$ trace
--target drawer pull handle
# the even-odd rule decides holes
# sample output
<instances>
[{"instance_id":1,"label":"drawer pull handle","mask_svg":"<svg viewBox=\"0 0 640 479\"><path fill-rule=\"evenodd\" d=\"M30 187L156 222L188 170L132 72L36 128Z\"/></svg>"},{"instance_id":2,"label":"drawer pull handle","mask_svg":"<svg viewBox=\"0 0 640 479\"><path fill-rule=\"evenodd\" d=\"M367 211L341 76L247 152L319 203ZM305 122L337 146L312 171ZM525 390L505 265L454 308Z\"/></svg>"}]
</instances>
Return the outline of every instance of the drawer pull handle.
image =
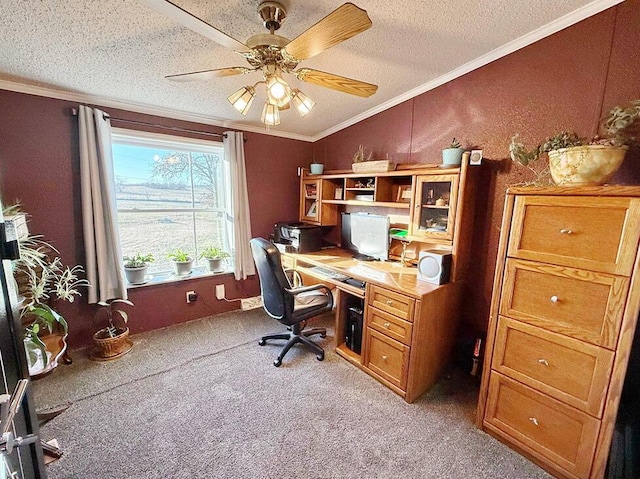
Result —
<instances>
[{"instance_id":1,"label":"drawer pull handle","mask_svg":"<svg viewBox=\"0 0 640 479\"><path fill-rule=\"evenodd\" d=\"M550 301L553 303L557 303L559 300L558 296L554 295L550 298Z\"/></svg>"},{"instance_id":2,"label":"drawer pull handle","mask_svg":"<svg viewBox=\"0 0 640 479\"><path fill-rule=\"evenodd\" d=\"M560 232L562 234L570 235L574 232L570 229L561 229Z\"/></svg>"},{"instance_id":3,"label":"drawer pull handle","mask_svg":"<svg viewBox=\"0 0 640 479\"><path fill-rule=\"evenodd\" d=\"M382 355L382 359L383 361L387 361L388 357L387 355Z\"/></svg>"},{"instance_id":4,"label":"drawer pull handle","mask_svg":"<svg viewBox=\"0 0 640 479\"><path fill-rule=\"evenodd\" d=\"M391 300L386 300L386 304L388 305L392 305L393 303L393 301Z\"/></svg>"},{"instance_id":5,"label":"drawer pull handle","mask_svg":"<svg viewBox=\"0 0 640 479\"><path fill-rule=\"evenodd\" d=\"M538 363L545 366L549 366L549 364L547 360L543 359L538 359Z\"/></svg>"},{"instance_id":6,"label":"drawer pull handle","mask_svg":"<svg viewBox=\"0 0 640 479\"><path fill-rule=\"evenodd\" d=\"M539 422L538 422L537 418L533 417L530 417L528 418L530 422L536 426L539 426Z\"/></svg>"},{"instance_id":7,"label":"drawer pull handle","mask_svg":"<svg viewBox=\"0 0 640 479\"><path fill-rule=\"evenodd\" d=\"M388 322L386 322L383 324L384 328L389 329L390 327L390 323Z\"/></svg>"}]
</instances>

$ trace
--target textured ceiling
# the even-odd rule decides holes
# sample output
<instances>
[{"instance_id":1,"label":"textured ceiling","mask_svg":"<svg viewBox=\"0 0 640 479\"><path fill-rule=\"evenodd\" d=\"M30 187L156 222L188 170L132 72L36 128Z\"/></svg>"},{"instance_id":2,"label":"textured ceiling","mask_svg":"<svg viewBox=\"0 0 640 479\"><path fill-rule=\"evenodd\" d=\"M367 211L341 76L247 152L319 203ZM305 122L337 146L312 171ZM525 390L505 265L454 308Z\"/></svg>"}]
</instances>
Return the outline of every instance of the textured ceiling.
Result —
<instances>
[{"instance_id":1,"label":"textured ceiling","mask_svg":"<svg viewBox=\"0 0 640 479\"><path fill-rule=\"evenodd\" d=\"M134 0L0 0L0 88L20 84L52 89L102 104L129 106L131 110L145 111L146 106L166 111L167 116L192 116L210 123L264 131L259 119L265 94L260 89L250 112L244 118L232 108L225 98L241 86L261 80L259 73L198 82L178 83L164 79L166 75L232 66L249 66L241 56L182 26ZM448 0L355 0L355 4L367 11L373 23L370 29L304 62L300 65L379 85L377 93L365 99L301 82L290 75L285 78L293 86L297 86L317 102L316 108L302 120L292 109L281 114L282 124L272 128L272 133L299 138L316 139L407 98L617 3L622 0ZM241 42L257 33L267 33L256 12L258 0L173 0L178 5ZM288 15L278 34L293 39L344 2L328 0L287 0Z\"/></svg>"}]
</instances>

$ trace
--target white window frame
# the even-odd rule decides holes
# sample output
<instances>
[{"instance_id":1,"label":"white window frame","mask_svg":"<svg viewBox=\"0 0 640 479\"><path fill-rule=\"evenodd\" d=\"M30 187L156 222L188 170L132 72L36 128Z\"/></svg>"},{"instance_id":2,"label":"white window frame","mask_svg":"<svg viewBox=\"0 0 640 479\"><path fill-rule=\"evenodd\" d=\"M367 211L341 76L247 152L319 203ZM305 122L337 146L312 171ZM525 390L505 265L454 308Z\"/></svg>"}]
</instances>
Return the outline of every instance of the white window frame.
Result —
<instances>
[{"instance_id":1,"label":"white window frame","mask_svg":"<svg viewBox=\"0 0 640 479\"><path fill-rule=\"evenodd\" d=\"M194 150L209 154L217 154L222 158L224 175L229 176L229 169L224 157L223 143L219 141L197 139L175 135L162 134L114 127L112 131L112 143L123 144L141 147L158 147L170 150L189 153ZM190 213L194 215L199 212L220 212L226 219L229 209L229 201L231 197L231 186L230 177L222 180L226 188L217 191L219 208L178 208L144 209L131 208L117 209L117 214L124 213ZM157 277L147 285L159 282L182 280L189 278L172 277L171 271L154 273ZM224 237L225 243L224 248L230 252L233 242L233 228L229 231L229 221L224 221L225 226ZM209 274L203 266L199 265L190 277ZM196 229L194 220L193 230L194 250L197 258L198 252L196 241ZM127 285L127 287L139 287L145 285ZM193 197L193 181L191 181L191 192ZM226 269L231 272L231 267ZM193 147L190 149L184 146Z\"/></svg>"}]
</instances>

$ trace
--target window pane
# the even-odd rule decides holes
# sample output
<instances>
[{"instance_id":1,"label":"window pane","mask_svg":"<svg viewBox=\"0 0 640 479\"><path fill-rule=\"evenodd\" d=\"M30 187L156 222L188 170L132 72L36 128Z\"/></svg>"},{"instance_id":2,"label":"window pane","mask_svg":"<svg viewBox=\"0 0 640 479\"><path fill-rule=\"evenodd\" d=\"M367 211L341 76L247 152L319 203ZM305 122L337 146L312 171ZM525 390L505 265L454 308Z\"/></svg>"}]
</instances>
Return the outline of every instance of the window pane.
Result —
<instances>
[{"instance_id":1,"label":"window pane","mask_svg":"<svg viewBox=\"0 0 640 479\"><path fill-rule=\"evenodd\" d=\"M173 271L172 263L166 254L180 248L194 257L194 267L205 265L203 261L196 257L207 246L225 247L228 234L224 230L230 226L225 220L226 202L228 198L229 173L223 158L222 146L218 143L208 142L190 143L188 139L177 137L136 135L133 131L131 135L115 134L113 148L114 168L121 244L124 255L152 253L156 260L150 266L150 273Z\"/></svg>"},{"instance_id":2,"label":"window pane","mask_svg":"<svg viewBox=\"0 0 640 479\"><path fill-rule=\"evenodd\" d=\"M140 213L120 212L118 216L122 249L124 255L130 255L139 252L144 254L149 253L154 254L155 262L150 265L149 272L169 271L173 269L171 261L167 257L168 253L179 248L195 257L195 252L193 236L193 213Z\"/></svg>"}]
</instances>

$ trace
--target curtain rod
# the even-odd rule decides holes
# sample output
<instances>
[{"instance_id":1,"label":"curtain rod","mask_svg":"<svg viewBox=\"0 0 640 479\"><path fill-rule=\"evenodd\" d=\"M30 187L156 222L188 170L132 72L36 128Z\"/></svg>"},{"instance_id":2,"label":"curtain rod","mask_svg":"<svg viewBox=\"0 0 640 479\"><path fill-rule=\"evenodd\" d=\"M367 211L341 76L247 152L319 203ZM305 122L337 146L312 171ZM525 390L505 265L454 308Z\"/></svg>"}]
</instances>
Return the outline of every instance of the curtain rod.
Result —
<instances>
[{"instance_id":1,"label":"curtain rod","mask_svg":"<svg viewBox=\"0 0 640 479\"><path fill-rule=\"evenodd\" d=\"M197 134L201 135L217 137L218 138L226 137L226 134L214 133L176 127L168 126L147 122L114 118L109 115L105 113L105 119L109 119L116 122L132 124L142 126L147 126L174 131ZM73 116L77 116L79 111L75 108L71 108L71 112ZM248 138L243 138L243 141L246 142Z\"/></svg>"}]
</instances>

